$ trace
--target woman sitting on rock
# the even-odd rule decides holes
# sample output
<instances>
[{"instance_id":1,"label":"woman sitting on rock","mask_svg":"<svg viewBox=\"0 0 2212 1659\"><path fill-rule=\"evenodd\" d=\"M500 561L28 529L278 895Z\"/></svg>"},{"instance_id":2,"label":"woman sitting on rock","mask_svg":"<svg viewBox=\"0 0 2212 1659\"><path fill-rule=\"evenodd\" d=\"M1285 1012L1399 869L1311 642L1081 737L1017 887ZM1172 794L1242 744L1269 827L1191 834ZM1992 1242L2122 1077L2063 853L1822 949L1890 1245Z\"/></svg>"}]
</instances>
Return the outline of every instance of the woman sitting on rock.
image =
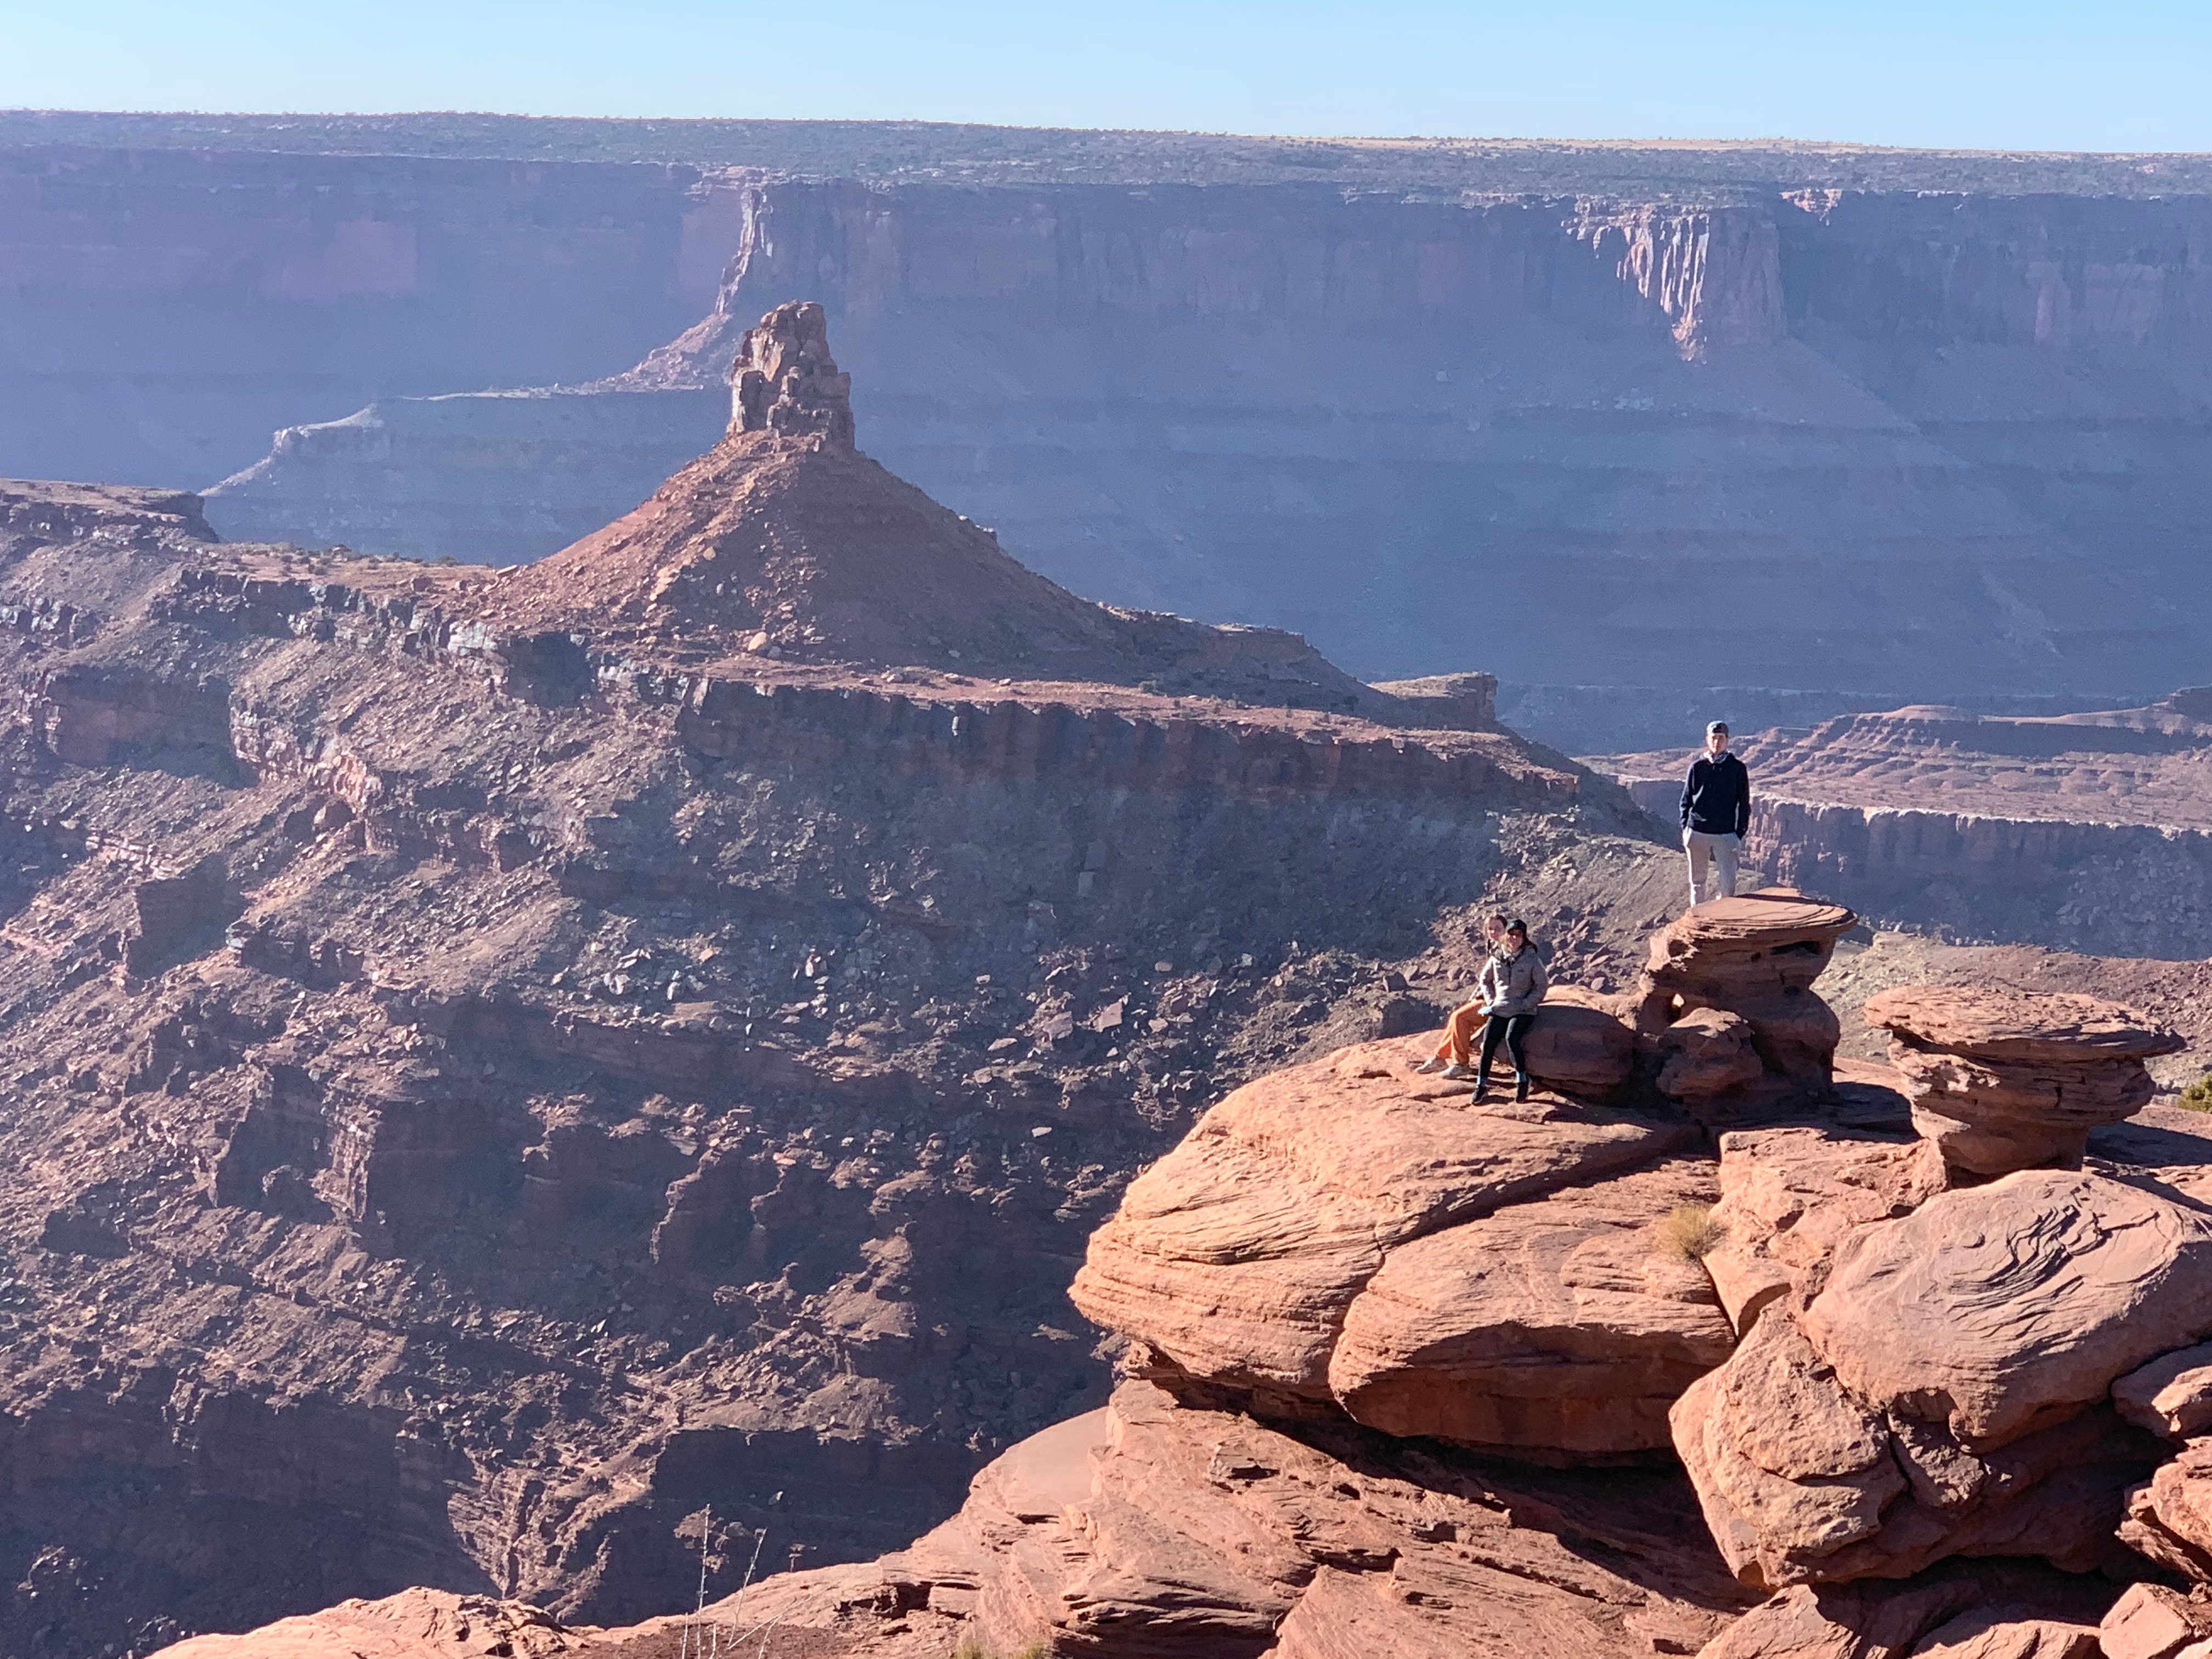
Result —
<instances>
[{"instance_id":1,"label":"woman sitting on rock","mask_svg":"<svg viewBox=\"0 0 2212 1659\"><path fill-rule=\"evenodd\" d=\"M1483 968L1477 988L1486 1016L1474 1096L1478 1102L1486 1095L1493 1058L1502 1039L1516 1074L1516 1101L1526 1101L1531 1085L1525 1054L1525 1037L1549 985L1540 957L1530 943L1526 922L1516 919L1507 926L1502 940Z\"/></svg>"},{"instance_id":2,"label":"woman sitting on rock","mask_svg":"<svg viewBox=\"0 0 2212 1659\"><path fill-rule=\"evenodd\" d=\"M1464 1080L1475 1077L1473 1047L1474 1033L1482 1027L1487 1017L1483 997L1479 995L1455 1009L1446 1022L1444 1036L1432 1057L1416 1069L1425 1074L1440 1073L1449 1080ZM1483 922L1482 933L1486 948L1494 953L1502 940L1509 921L1504 915L1492 915Z\"/></svg>"}]
</instances>

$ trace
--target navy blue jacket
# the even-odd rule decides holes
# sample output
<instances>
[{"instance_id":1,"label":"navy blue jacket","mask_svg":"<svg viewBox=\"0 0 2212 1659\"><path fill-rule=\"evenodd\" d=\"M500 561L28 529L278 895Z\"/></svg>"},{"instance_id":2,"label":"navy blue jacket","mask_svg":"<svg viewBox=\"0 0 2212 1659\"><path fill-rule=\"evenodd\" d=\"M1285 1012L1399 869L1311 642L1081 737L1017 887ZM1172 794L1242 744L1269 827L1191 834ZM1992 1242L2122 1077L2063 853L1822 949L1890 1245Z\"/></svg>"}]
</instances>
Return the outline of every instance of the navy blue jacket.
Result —
<instances>
[{"instance_id":1,"label":"navy blue jacket","mask_svg":"<svg viewBox=\"0 0 2212 1659\"><path fill-rule=\"evenodd\" d=\"M1750 805L1748 775L1744 763L1732 752L1724 752L1717 760L1701 753L1689 767L1681 799L1681 822L1685 828L1709 834L1744 836L1747 830Z\"/></svg>"}]
</instances>

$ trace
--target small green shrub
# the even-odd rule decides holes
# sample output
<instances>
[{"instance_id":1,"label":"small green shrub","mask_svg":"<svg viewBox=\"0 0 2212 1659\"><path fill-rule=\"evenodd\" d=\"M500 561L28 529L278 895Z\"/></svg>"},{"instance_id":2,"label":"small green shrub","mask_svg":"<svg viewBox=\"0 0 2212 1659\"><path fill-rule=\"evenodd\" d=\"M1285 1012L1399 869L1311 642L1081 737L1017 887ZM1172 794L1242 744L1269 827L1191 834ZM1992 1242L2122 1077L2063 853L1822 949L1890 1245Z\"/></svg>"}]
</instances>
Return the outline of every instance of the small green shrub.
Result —
<instances>
[{"instance_id":1,"label":"small green shrub","mask_svg":"<svg viewBox=\"0 0 2212 1659\"><path fill-rule=\"evenodd\" d=\"M1712 1219L1711 1206L1701 1204L1688 1204L1677 1206L1656 1224L1656 1247L1663 1253L1687 1261L1698 1261L1725 1239L1726 1227Z\"/></svg>"},{"instance_id":2,"label":"small green shrub","mask_svg":"<svg viewBox=\"0 0 2212 1659\"><path fill-rule=\"evenodd\" d=\"M2202 1112L2212 1112L2212 1073L2208 1073L2184 1088L2176 1098L2176 1104L2185 1109Z\"/></svg>"}]
</instances>

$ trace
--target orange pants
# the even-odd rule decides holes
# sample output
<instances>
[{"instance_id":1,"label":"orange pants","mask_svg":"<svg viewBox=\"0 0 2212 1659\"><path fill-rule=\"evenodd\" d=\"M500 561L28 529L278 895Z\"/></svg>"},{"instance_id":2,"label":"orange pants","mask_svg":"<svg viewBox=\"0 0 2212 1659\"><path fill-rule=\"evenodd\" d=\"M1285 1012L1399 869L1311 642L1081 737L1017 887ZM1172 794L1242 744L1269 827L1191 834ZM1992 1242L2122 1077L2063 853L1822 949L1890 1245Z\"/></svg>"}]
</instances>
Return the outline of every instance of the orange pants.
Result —
<instances>
[{"instance_id":1,"label":"orange pants","mask_svg":"<svg viewBox=\"0 0 2212 1659\"><path fill-rule=\"evenodd\" d=\"M1474 1043L1487 1018L1478 1001L1468 1001L1453 1011L1446 1024L1444 1038L1437 1049L1434 1058L1449 1060L1464 1066L1474 1064Z\"/></svg>"}]
</instances>

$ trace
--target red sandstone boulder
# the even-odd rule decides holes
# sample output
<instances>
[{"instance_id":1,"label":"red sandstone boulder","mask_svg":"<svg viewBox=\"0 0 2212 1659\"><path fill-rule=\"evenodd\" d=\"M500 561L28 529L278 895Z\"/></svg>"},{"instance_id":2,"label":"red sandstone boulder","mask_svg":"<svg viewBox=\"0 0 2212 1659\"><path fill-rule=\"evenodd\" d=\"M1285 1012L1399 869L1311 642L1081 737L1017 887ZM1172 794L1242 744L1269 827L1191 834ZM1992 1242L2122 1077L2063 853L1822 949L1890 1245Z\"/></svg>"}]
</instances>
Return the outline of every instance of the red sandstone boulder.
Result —
<instances>
[{"instance_id":1,"label":"red sandstone boulder","mask_svg":"<svg viewBox=\"0 0 2212 1659\"><path fill-rule=\"evenodd\" d=\"M1470 1444L1603 1454L1666 1447L1668 1408L1691 1382L1729 1357L1734 1334L1702 1267L1668 1241L1662 1225L1672 1211L1715 1197L1711 1165L1701 1159L1671 1159L1656 1167L1504 1210L1398 1247L1349 1306L1328 1369L1329 1390L1355 1420L1395 1435L1432 1437Z\"/></svg>"},{"instance_id":2,"label":"red sandstone boulder","mask_svg":"<svg viewBox=\"0 0 2212 1659\"><path fill-rule=\"evenodd\" d=\"M2125 1590L2101 1620L2099 1634L2104 1659L2203 1659L2212 1629L2212 1611L2165 1586L2138 1583Z\"/></svg>"},{"instance_id":3,"label":"red sandstone boulder","mask_svg":"<svg viewBox=\"0 0 2212 1659\"><path fill-rule=\"evenodd\" d=\"M1823 1285L1832 1253L1846 1235L1868 1223L1900 1218L1947 1185L1942 1161L1925 1143L1819 1126L1796 1126L1769 1130L1730 1132L1720 1138L1719 1201L1711 1218L1720 1237L1703 1258L1721 1300L1739 1333L1776 1298L1790 1291L1810 1296Z\"/></svg>"},{"instance_id":4,"label":"red sandstone boulder","mask_svg":"<svg viewBox=\"0 0 2212 1659\"><path fill-rule=\"evenodd\" d=\"M1723 1024L1701 1025L1670 1042L1665 1034L1683 1018L1705 1009L1733 1013L1743 1020L1764 1073L1799 1090L1826 1088L1841 1029L1832 1009L1809 988L1830 961L1836 940L1857 923L1853 912L1781 887L1696 905L1653 936L1641 986L1637 1028L1671 1064L1678 1054L1711 1054L1711 1065L1720 1066ZM1720 1074L1692 1059L1676 1070L1676 1081L1691 1086L1685 1101L1711 1097L1703 1089Z\"/></svg>"},{"instance_id":5,"label":"red sandstone boulder","mask_svg":"<svg viewBox=\"0 0 2212 1659\"><path fill-rule=\"evenodd\" d=\"M1635 1033L1626 1020L1627 1007L1621 1000L1573 986L1552 987L1528 1030L1526 1044L1528 1066L1534 1079L1569 1093L1601 1098L1628 1080L1635 1062Z\"/></svg>"},{"instance_id":6,"label":"red sandstone boulder","mask_svg":"<svg viewBox=\"0 0 2212 1659\"><path fill-rule=\"evenodd\" d=\"M1687 1103L1702 1104L1759 1080L1765 1073L1750 1023L1740 1014L1718 1007L1693 1009L1657 1035L1656 1047L1665 1058L1656 1083L1661 1093Z\"/></svg>"},{"instance_id":7,"label":"red sandstone boulder","mask_svg":"<svg viewBox=\"0 0 2212 1659\"><path fill-rule=\"evenodd\" d=\"M2093 1626L2049 1620L2007 1618L2002 1609L1964 1613L1939 1627L1911 1650L1911 1659L2100 1659L2099 1632Z\"/></svg>"},{"instance_id":8,"label":"red sandstone boulder","mask_svg":"<svg viewBox=\"0 0 2212 1659\"><path fill-rule=\"evenodd\" d=\"M2148 1191L2098 1176L2026 1170L1982 1187L1933 1196L1905 1219L1856 1231L1839 1246L1827 1285L1804 1310L1803 1328L1844 1386L1870 1404L1941 1419L1962 1443L1991 1448L2105 1398L2113 1382L2155 1356L2190 1344L2212 1327L2212 1218Z\"/></svg>"},{"instance_id":9,"label":"red sandstone boulder","mask_svg":"<svg viewBox=\"0 0 2212 1659\"><path fill-rule=\"evenodd\" d=\"M1702 1651L1699 1659L2098 1659L2095 1622L2110 1595L2083 1581L2023 1561L1951 1563L1909 1581L1869 1580L1839 1585L1802 1585L1783 1591L1748 1612Z\"/></svg>"},{"instance_id":10,"label":"red sandstone boulder","mask_svg":"<svg viewBox=\"0 0 2212 1659\"><path fill-rule=\"evenodd\" d=\"M2149 1480L2130 1489L2118 1535L2130 1547L2158 1565L2203 1583L2212 1583L2212 1440L2193 1440L2172 1459L2159 1467Z\"/></svg>"},{"instance_id":11,"label":"red sandstone boulder","mask_svg":"<svg viewBox=\"0 0 2212 1659\"><path fill-rule=\"evenodd\" d=\"M1892 1034L1890 1060L1904 1079L1916 1126L1954 1167L1975 1175L1996 1175L2044 1164L2079 1162L2093 1129L2125 1119L2149 1103L2154 1089L2142 1060L2179 1049L2184 1039L2097 999L1960 987L1906 986L1880 993L1865 1004L1865 1018Z\"/></svg>"},{"instance_id":12,"label":"red sandstone boulder","mask_svg":"<svg viewBox=\"0 0 2212 1659\"><path fill-rule=\"evenodd\" d=\"M908 1586L902 1600L927 1606L942 1559L963 1581L981 1583L963 1637L986 1652L1017 1653L1041 1642L1049 1652L1166 1659L1520 1659L1545 1652L1581 1659L1646 1659L1652 1652L1695 1653L1743 1604L1696 1529L1679 1477L1662 1470L1616 1470L1598 1484L1569 1474L1480 1464L1351 1428L1286 1434L1236 1414L1182 1407L1152 1385L1129 1382L1115 1391L1080 1492L1051 1515L1009 1528L999 1503L976 1504L905 1556L878 1565ZM941 1633L933 1650L939 1657L955 1643Z\"/></svg>"},{"instance_id":13,"label":"red sandstone boulder","mask_svg":"<svg viewBox=\"0 0 2212 1659\"><path fill-rule=\"evenodd\" d=\"M1467 1087L1413 1073L1428 1048L1427 1039L1395 1039L1357 1046L1245 1085L1206 1114L1183 1142L1132 1183L1118 1212L1095 1234L1070 1296L1087 1318L1144 1344L1161 1359L1161 1374L1241 1389L1268 1410L1333 1405L1328 1368L1347 1310L1395 1250L1421 1237L1560 1189L1647 1164L1690 1141L1692 1128L1542 1094L1527 1103L1470 1103Z\"/></svg>"},{"instance_id":14,"label":"red sandstone boulder","mask_svg":"<svg viewBox=\"0 0 2212 1659\"><path fill-rule=\"evenodd\" d=\"M2142 1060L2179 1051L2184 1042L2172 1032L2143 1020L2121 1006L2084 995L2021 992L1998 988L1914 985L1879 993L1867 1002L1868 1021L1928 1047L1984 1060L2045 1061L2069 1065L2089 1060Z\"/></svg>"},{"instance_id":15,"label":"red sandstone boulder","mask_svg":"<svg viewBox=\"0 0 2212 1659\"><path fill-rule=\"evenodd\" d=\"M1688 1389L1672 1413L1674 1439L1723 1554L1747 1582L1771 1585L1905 1574L1951 1554L2036 1554L2076 1571L2106 1559L2122 1490L2149 1461L2146 1441L2102 1403L2115 1378L2212 1328L2212 1225L2196 1207L2102 1176L2035 1171L1929 1197L1901 1218L1856 1225L1833 1248L1823 1285L1805 1302L1785 1297L1756 1319L1729 1361Z\"/></svg>"},{"instance_id":16,"label":"red sandstone boulder","mask_svg":"<svg viewBox=\"0 0 2212 1659\"><path fill-rule=\"evenodd\" d=\"M2111 1393L2116 1410L2129 1421L2172 1439L2191 1438L2212 1430L2212 1344L2202 1344L2164 1355L2113 1382Z\"/></svg>"}]
</instances>

